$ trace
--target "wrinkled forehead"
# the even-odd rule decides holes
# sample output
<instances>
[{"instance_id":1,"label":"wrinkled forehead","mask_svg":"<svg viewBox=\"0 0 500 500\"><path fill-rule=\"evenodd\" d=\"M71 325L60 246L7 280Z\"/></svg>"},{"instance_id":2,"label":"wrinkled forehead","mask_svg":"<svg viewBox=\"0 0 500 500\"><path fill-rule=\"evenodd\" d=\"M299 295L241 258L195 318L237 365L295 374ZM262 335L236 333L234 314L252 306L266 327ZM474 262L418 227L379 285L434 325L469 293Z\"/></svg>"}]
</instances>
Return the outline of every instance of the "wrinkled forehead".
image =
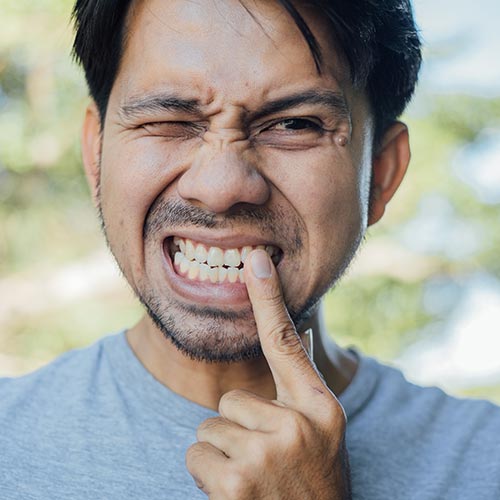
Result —
<instances>
[{"instance_id":1,"label":"wrinkled forehead","mask_svg":"<svg viewBox=\"0 0 500 500\"><path fill-rule=\"evenodd\" d=\"M249 89L268 97L284 86L290 88L310 85L321 80L321 84L343 90L349 86L348 70L335 45L328 23L313 9L298 3L296 7L319 43L324 59L320 74L309 46L293 18L278 1L260 0L249 2L237 0L138 0L133 3L128 16L123 56L117 80L120 91L128 94L138 89L153 91L155 86L162 85L193 91L198 99L211 100L214 89L243 102L249 95Z\"/></svg>"}]
</instances>

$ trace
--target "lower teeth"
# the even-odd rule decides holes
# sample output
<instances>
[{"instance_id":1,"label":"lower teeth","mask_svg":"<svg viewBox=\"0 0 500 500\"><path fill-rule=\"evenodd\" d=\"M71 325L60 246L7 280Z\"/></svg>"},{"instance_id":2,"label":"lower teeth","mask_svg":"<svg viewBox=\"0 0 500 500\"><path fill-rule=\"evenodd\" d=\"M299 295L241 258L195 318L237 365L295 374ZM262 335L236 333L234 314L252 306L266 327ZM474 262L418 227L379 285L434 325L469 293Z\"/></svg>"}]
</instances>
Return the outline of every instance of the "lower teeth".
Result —
<instances>
[{"instance_id":1,"label":"lower teeth","mask_svg":"<svg viewBox=\"0 0 500 500\"><path fill-rule=\"evenodd\" d=\"M195 260L188 260L181 252L177 251L174 256L174 264L177 270L191 280L204 281L209 281L213 283L221 283L226 282L235 283L237 282L244 283L243 269L241 269L234 267L211 267L204 263L200 263Z\"/></svg>"}]
</instances>

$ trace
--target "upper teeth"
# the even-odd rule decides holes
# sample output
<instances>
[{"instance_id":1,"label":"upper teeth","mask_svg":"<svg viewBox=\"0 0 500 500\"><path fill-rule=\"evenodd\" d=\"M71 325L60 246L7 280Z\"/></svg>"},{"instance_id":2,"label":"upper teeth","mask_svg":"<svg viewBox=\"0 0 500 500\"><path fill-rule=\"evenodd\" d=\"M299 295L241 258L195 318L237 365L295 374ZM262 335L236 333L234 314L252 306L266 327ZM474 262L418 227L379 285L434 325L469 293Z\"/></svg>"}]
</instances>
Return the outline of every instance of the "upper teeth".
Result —
<instances>
[{"instance_id":1,"label":"upper teeth","mask_svg":"<svg viewBox=\"0 0 500 500\"><path fill-rule=\"evenodd\" d=\"M241 248L232 248L224 250L214 246L207 248L204 244L195 242L191 240L177 237L174 237L173 242L178 247L178 251L190 261L194 260L201 264L204 263L211 267L220 267L224 266L231 267L238 267L243 263L250 252L255 249L265 249L271 257L277 254L276 247L269 245L246 246Z\"/></svg>"}]
</instances>

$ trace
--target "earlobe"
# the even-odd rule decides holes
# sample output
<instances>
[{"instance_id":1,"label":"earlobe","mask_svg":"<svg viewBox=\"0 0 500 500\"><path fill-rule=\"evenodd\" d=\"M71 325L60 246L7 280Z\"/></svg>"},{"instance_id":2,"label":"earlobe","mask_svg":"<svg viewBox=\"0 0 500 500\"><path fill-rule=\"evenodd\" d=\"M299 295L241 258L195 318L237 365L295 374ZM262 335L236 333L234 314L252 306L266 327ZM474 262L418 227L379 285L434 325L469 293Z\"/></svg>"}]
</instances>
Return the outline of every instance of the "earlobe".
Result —
<instances>
[{"instance_id":1,"label":"earlobe","mask_svg":"<svg viewBox=\"0 0 500 500\"><path fill-rule=\"evenodd\" d=\"M98 206L99 190L101 146L102 141L101 132L100 114L94 101L87 107L83 125L81 139L82 158L87 181L91 191L92 197L96 206Z\"/></svg>"},{"instance_id":2,"label":"earlobe","mask_svg":"<svg viewBox=\"0 0 500 500\"><path fill-rule=\"evenodd\" d=\"M400 122L395 122L392 126L388 128L384 135L377 153L373 161L370 198L370 208L368 225L371 225L379 221L384 214L386 206L391 199L401 183L407 170L410 159L409 134L406 125Z\"/></svg>"}]
</instances>

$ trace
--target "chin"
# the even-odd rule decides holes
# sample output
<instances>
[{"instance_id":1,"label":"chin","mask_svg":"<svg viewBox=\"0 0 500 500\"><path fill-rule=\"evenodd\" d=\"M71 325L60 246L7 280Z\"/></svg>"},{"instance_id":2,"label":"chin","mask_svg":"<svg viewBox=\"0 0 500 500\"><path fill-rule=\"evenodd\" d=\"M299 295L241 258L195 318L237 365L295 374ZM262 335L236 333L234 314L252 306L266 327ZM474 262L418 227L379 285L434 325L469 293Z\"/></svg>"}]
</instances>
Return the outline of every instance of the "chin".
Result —
<instances>
[{"instance_id":1,"label":"chin","mask_svg":"<svg viewBox=\"0 0 500 500\"><path fill-rule=\"evenodd\" d=\"M262 356L262 351L257 333L256 326L251 309L245 312L239 311L235 312L204 307L173 304L161 304L154 294L137 294L149 316L162 335L169 341L184 355L193 360L211 363L229 363L258 358Z\"/></svg>"}]
</instances>

